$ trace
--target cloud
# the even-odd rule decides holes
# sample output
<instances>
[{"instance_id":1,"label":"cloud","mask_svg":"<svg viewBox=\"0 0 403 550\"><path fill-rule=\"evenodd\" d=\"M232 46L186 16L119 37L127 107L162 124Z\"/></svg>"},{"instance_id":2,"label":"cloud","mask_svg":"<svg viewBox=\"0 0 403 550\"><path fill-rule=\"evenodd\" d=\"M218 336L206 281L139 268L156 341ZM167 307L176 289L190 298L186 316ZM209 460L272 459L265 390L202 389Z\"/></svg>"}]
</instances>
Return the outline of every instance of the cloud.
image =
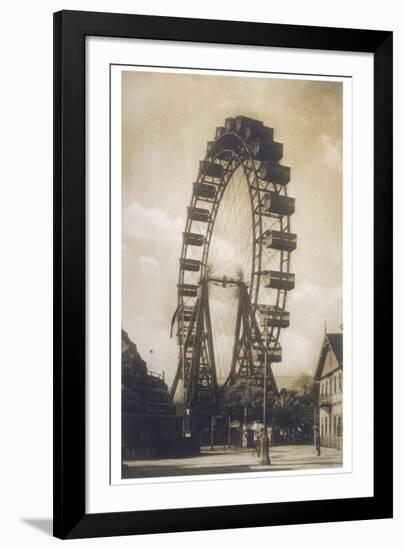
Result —
<instances>
[{"instance_id":1,"label":"cloud","mask_svg":"<svg viewBox=\"0 0 403 550\"><path fill-rule=\"evenodd\" d=\"M319 351L319 345L315 340L319 333L319 338L321 338L321 334L314 330L312 335L304 334L297 330L283 334L281 339L282 351L282 362L278 365L273 365L274 373L276 375L292 374L306 372L312 372L316 364L317 355Z\"/></svg>"},{"instance_id":2,"label":"cloud","mask_svg":"<svg viewBox=\"0 0 403 550\"><path fill-rule=\"evenodd\" d=\"M139 264L143 266L149 267L153 267L157 269L161 268L160 267L160 264L156 258L152 256L140 256L138 259Z\"/></svg>"},{"instance_id":3,"label":"cloud","mask_svg":"<svg viewBox=\"0 0 403 550\"><path fill-rule=\"evenodd\" d=\"M179 242L184 225L184 220L180 216L175 219L171 219L164 211L157 207L146 208L135 201L123 210L122 226L123 232L123 238L127 238L141 241L146 240L173 241Z\"/></svg>"},{"instance_id":4,"label":"cloud","mask_svg":"<svg viewBox=\"0 0 403 550\"><path fill-rule=\"evenodd\" d=\"M336 141L332 139L328 134L321 134L320 138L321 152L321 156L325 164L330 167L337 170L340 174L342 171L342 153L340 141Z\"/></svg>"},{"instance_id":5,"label":"cloud","mask_svg":"<svg viewBox=\"0 0 403 550\"><path fill-rule=\"evenodd\" d=\"M298 285L296 287L290 297L297 303L311 296L318 294L320 290L320 286L309 282L305 283Z\"/></svg>"}]
</instances>

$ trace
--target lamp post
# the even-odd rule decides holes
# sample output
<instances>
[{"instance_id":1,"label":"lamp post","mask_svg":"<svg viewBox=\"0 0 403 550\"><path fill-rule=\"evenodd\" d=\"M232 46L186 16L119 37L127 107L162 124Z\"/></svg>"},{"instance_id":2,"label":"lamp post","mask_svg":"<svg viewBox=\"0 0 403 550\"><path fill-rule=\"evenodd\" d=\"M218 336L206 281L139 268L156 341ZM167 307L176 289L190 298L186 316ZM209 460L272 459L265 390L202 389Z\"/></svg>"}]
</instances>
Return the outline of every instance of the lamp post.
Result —
<instances>
[{"instance_id":1,"label":"lamp post","mask_svg":"<svg viewBox=\"0 0 403 550\"><path fill-rule=\"evenodd\" d=\"M266 418L267 414L267 380L268 346L268 307L266 304L265 315L264 319L265 321L265 349L264 372L264 380L263 403L263 435L261 441L261 446L260 465L271 465L269 454L269 443L267 433L267 422Z\"/></svg>"},{"instance_id":2,"label":"lamp post","mask_svg":"<svg viewBox=\"0 0 403 550\"><path fill-rule=\"evenodd\" d=\"M211 447L210 445L211 450L214 450L214 415L211 415Z\"/></svg>"},{"instance_id":3,"label":"lamp post","mask_svg":"<svg viewBox=\"0 0 403 550\"><path fill-rule=\"evenodd\" d=\"M315 403L314 412L314 440L315 448L317 456L321 455L320 431L320 415L319 408Z\"/></svg>"}]
</instances>

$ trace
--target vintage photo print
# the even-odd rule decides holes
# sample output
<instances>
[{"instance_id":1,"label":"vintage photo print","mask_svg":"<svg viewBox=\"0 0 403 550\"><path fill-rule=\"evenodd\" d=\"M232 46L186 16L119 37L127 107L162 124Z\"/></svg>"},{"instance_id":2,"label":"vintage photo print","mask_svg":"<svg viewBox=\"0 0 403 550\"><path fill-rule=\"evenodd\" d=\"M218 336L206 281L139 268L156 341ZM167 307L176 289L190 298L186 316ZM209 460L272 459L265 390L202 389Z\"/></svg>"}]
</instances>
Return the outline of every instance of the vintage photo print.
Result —
<instances>
[{"instance_id":1,"label":"vintage photo print","mask_svg":"<svg viewBox=\"0 0 403 550\"><path fill-rule=\"evenodd\" d=\"M343 82L334 78L285 75L126 67L121 74L121 479L155 478L335 469L343 467L343 335Z\"/></svg>"}]
</instances>

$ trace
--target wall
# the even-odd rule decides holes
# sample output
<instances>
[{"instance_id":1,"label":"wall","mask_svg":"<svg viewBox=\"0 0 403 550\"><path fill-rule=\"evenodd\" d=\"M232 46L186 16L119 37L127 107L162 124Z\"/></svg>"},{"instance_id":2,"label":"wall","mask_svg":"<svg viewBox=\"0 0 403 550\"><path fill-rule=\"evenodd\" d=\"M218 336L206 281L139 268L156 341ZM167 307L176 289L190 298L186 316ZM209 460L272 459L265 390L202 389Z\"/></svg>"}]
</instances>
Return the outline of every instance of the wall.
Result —
<instances>
[{"instance_id":1,"label":"wall","mask_svg":"<svg viewBox=\"0 0 403 550\"><path fill-rule=\"evenodd\" d=\"M49 537L51 509L51 471L52 297L51 216L52 140L52 12L64 8L72 9L125 12L317 25L391 29L397 31L395 46L401 62L401 39L402 21L397 0L379 2L342 0L335 2L303 1L263 2L256 0L245 2L206 0L196 3L179 0L97 1L60 1L42 0L39 2L6 2L2 5L1 30L2 83L0 88L1 182L3 194L0 203L1 267L0 273L1 349L0 417L1 421L0 484L0 543L7 550L28 547L32 550L60 547L61 542ZM66 547L83 548L139 548L190 548L221 547L242 548L248 545L308 549L325 540L327 550L349 546L358 540L363 548L378 548L387 540L391 541L403 527L401 519L371 522L268 528L250 530L161 535L143 537L66 542ZM402 126L401 108L396 112L399 136ZM396 393L401 385L401 374L397 373ZM396 274L396 280L402 277L401 265ZM402 181L401 172L396 172L396 181ZM400 290L395 300L402 305ZM402 487L400 475L395 484ZM399 202L403 193L398 189ZM401 85L401 70L398 79Z\"/></svg>"},{"instance_id":2,"label":"wall","mask_svg":"<svg viewBox=\"0 0 403 550\"><path fill-rule=\"evenodd\" d=\"M320 410L320 439L322 447L335 447L339 449L342 447L342 438L341 433L343 406L341 389L343 370L337 367L338 363L335 354L331 348L326 355L325 363L323 368L320 386L320 400L328 400L331 404L330 413L322 407ZM336 428L336 423L341 426Z\"/></svg>"}]
</instances>

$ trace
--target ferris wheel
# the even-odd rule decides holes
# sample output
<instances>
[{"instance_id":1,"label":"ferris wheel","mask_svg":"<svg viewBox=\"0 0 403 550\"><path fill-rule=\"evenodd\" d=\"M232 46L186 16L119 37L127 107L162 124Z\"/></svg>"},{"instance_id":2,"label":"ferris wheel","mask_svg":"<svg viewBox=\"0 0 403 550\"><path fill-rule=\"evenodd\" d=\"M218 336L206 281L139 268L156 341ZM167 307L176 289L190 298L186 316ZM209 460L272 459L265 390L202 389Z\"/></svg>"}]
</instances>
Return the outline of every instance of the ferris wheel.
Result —
<instances>
[{"instance_id":1,"label":"ferris wheel","mask_svg":"<svg viewBox=\"0 0 403 550\"><path fill-rule=\"evenodd\" d=\"M171 392L171 399L191 408L216 403L218 388L242 379L254 380L258 385L262 385L265 359L269 363L268 384L275 393L277 388L270 364L281 362L280 331L289 326L289 314L286 309L287 295L295 286L295 277L291 267L291 253L296 247L296 234L291 232L290 218L295 211L295 199L286 194L290 178L290 168L280 164L283 154L283 144L275 141L273 129L264 125L261 121L243 116L226 118L224 126L217 127L214 141L208 141L205 158L201 161L188 208L179 261L179 278L177 288L177 307L173 321L177 323L177 336L179 348L178 366Z\"/></svg>"}]
</instances>

